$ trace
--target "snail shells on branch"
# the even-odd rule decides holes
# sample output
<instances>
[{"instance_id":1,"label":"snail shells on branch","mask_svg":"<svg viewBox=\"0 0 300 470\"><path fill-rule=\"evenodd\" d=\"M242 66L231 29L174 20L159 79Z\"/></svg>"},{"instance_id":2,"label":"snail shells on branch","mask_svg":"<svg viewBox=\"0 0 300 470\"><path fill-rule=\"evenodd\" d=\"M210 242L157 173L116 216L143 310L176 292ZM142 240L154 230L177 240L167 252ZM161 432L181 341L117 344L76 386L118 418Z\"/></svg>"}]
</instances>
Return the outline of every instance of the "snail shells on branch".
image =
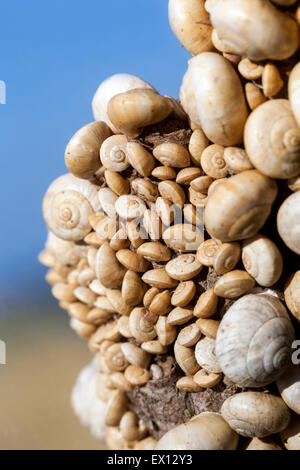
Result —
<instances>
[{"instance_id":1,"label":"snail shells on branch","mask_svg":"<svg viewBox=\"0 0 300 470\"><path fill-rule=\"evenodd\" d=\"M191 54L196 55L202 52L211 50L212 46L211 37L212 28L209 21L209 16L204 6L205 0L169 0L168 13L170 25L172 30L181 43Z\"/></svg>"},{"instance_id":2,"label":"snail shells on branch","mask_svg":"<svg viewBox=\"0 0 300 470\"><path fill-rule=\"evenodd\" d=\"M212 193L208 195L208 199L205 210L205 223L206 229L211 236L223 241L231 241L244 239L255 235L264 224L270 214L271 208L277 194L277 186L275 181L263 175L255 169L242 172L222 181L217 185Z\"/></svg>"},{"instance_id":3,"label":"snail shells on branch","mask_svg":"<svg viewBox=\"0 0 300 470\"><path fill-rule=\"evenodd\" d=\"M231 306L224 316L219 327L216 340L216 355L223 372L233 382L242 386L255 387L260 387L275 381L285 370L291 361L291 346L294 339L294 330L285 307L276 297L268 295L256 295L250 294L239 299Z\"/></svg>"},{"instance_id":4,"label":"snail shells on branch","mask_svg":"<svg viewBox=\"0 0 300 470\"><path fill-rule=\"evenodd\" d=\"M282 399L274 395L268 394L261 392L254 392L250 391L237 394L230 397L224 402L221 409L221 413L223 417L234 430L239 434L246 437L265 437L279 432L283 430L288 426L290 419L290 412Z\"/></svg>"},{"instance_id":5,"label":"snail shells on branch","mask_svg":"<svg viewBox=\"0 0 300 470\"><path fill-rule=\"evenodd\" d=\"M198 55L190 60L188 70L184 76L180 92L180 101L184 109L192 121L203 130L206 135L213 143L223 145L236 145L242 141L244 125L246 121L248 112L242 86L238 76L230 63L219 54L210 52L206 52Z\"/></svg>"},{"instance_id":6,"label":"snail shells on branch","mask_svg":"<svg viewBox=\"0 0 300 470\"><path fill-rule=\"evenodd\" d=\"M273 178L286 179L296 176L300 171L300 129L293 115L289 101L282 99L270 100L255 109L250 115L246 123L244 135L245 149L253 165L265 175Z\"/></svg>"},{"instance_id":7,"label":"snail shells on branch","mask_svg":"<svg viewBox=\"0 0 300 470\"><path fill-rule=\"evenodd\" d=\"M120 132L125 134L129 137L137 137L142 131L144 127L153 124L155 124L163 120L171 114L173 110L173 106L171 100L158 94L158 93L150 89L136 89L116 95L108 102L108 115L115 128Z\"/></svg>"},{"instance_id":8,"label":"snail shells on branch","mask_svg":"<svg viewBox=\"0 0 300 470\"><path fill-rule=\"evenodd\" d=\"M229 426L223 418L218 413L206 412L194 417L189 421L174 428L165 434L158 442L155 449L158 450L235 450L238 443L238 436Z\"/></svg>"},{"instance_id":9,"label":"snail shells on branch","mask_svg":"<svg viewBox=\"0 0 300 470\"><path fill-rule=\"evenodd\" d=\"M106 123L101 121L97 121L86 125L76 132L67 145L65 153L65 163L69 171L74 175L80 178L90 178L99 169L101 164L99 154L101 146L104 140L111 136L112 133Z\"/></svg>"},{"instance_id":10,"label":"snail shells on branch","mask_svg":"<svg viewBox=\"0 0 300 470\"><path fill-rule=\"evenodd\" d=\"M136 88L142 89L142 88L155 90L149 83L134 75L129 74L125 73L120 74L116 74L111 76L102 82L98 88L93 98L92 105L93 113L96 121L104 121L113 131L113 132L117 133L117 129L113 125L108 116L107 111L107 107L109 102L112 97L118 94L123 93Z\"/></svg>"},{"instance_id":11,"label":"snail shells on branch","mask_svg":"<svg viewBox=\"0 0 300 470\"><path fill-rule=\"evenodd\" d=\"M280 235L283 240L288 247L293 251L298 254L300 254L300 192L298 191L288 197L283 203L280 208L277 215L277 228Z\"/></svg>"},{"instance_id":12,"label":"snail shells on branch","mask_svg":"<svg viewBox=\"0 0 300 470\"><path fill-rule=\"evenodd\" d=\"M246 56L253 60L263 60L267 59L282 60L292 56L296 51L299 45L299 30L296 22L291 16L287 15L276 8L267 0L224 0L219 1L210 1L206 2L206 7L210 14L210 20L224 46L233 53L242 56Z\"/></svg>"},{"instance_id":13,"label":"snail shells on branch","mask_svg":"<svg viewBox=\"0 0 300 470\"><path fill-rule=\"evenodd\" d=\"M83 239L91 230L91 226L89 220L89 216L94 212L100 211L101 207L98 198L98 187L87 180L80 179L70 174L65 174L55 180L49 187L44 197L43 204L43 214L48 227L56 236L65 240L78 241Z\"/></svg>"}]
</instances>

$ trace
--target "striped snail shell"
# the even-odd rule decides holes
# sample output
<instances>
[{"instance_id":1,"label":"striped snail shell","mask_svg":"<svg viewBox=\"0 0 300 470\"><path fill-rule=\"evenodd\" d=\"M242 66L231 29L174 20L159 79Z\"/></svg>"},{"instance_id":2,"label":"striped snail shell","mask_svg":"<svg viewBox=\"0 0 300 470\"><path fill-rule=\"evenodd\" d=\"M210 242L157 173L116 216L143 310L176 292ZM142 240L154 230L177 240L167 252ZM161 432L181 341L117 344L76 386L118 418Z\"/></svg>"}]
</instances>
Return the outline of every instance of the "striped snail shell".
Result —
<instances>
[{"instance_id":1,"label":"striped snail shell","mask_svg":"<svg viewBox=\"0 0 300 470\"><path fill-rule=\"evenodd\" d=\"M219 327L216 340L216 355L222 370L226 376L234 382L242 386L253 387L260 387L275 381L288 367L291 357L291 347L294 337L294 330L285 307L278 299L271 295L260 294L256 295L249 294L236 301L229 309L224 316Z\"/></svg>"},{"instance_id":2,"label":"striped snail shell","mask_svg":"<svg viewBox=\"0 0 300 470\"><path fill-rule=\"evenodd\" d=\"M98 187L87 180L80 179L70 174L65 174L56 179L49 187L45 195L43 202L43 214L48 228L58 237L65 240L80 241L91 231L91 226L88 219L92 213L100 211L101 207L98 198Z\"/></svg>"}]
</instances>

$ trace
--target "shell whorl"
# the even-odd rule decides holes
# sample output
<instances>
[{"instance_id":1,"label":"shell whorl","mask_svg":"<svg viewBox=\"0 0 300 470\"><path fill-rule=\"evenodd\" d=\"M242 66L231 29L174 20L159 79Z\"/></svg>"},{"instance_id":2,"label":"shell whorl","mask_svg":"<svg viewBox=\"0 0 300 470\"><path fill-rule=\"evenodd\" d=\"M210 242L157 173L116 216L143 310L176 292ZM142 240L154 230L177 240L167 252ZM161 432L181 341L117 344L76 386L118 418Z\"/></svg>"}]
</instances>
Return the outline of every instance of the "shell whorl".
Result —
<instances>
[{"instance_id":1,"label":"shell whorl","mask_svg":"<svg viewBox=\"0 0 300 470\"><path fill-rule=\"evenodd\" d=\"M269 384L282 374L289 364L291 356L291 345L294 338L294 331L286 309L277 298L267 295L256 295L250 294L239 299L227 312L221 321L216 340L216 351L217 357L224 374L234 382L242 386L259 387Z\"/></svg>"}]
</instances>

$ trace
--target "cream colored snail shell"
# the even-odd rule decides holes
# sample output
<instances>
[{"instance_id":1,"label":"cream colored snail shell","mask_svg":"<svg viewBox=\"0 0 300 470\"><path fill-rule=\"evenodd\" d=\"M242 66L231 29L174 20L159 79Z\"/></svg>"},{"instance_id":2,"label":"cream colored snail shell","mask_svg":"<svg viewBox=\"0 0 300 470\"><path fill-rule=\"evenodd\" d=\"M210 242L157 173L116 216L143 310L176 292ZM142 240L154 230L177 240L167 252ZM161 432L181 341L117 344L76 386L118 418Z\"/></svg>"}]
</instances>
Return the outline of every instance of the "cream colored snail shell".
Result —
<instances>
[{"instance_id":1,"label":"cream colored snail shell","mask_svg":"<svg viewBox=\"0 0 300 470\"><path fill-rule=\"evenodd\" d=\"M229 61L225 59L219 54L211 52L206 52L200 54L189 61L189 66L182 83L180 91L180 101L185 111L193 122L204 131L206 135L213 143L227 146L232 145L236 145L242 141L244 125L246 121L248 113L246 103L242 86L239 78Z\"/></svg>"},{"instance_id":2,"label":"cream colored snail shell","mask_svg":"<svg viewBox=\"0 0 300 470\"><path fill-rule=\"evenodd\" d=\"M86 125L75 133L67 145L65 153L65 163L69 171L74 175L80 178L89 178L100 169L101 164L99 154L100 148L104 140L113 134L105 122L97 121Z\"/></svg>"},{"instance_id":3,"label":"cream colored snail shell","mask_svg":"<svg viewBox=\"0 0 300 470\"><path fill-rule=\"evenodd\" d=\"M117 133L117 129L113 125L110 120L107 113L107 107L109 102L112 97L118 94L123 93L136 88L142 89L142 88L155 90L149 83L137 76L125 73L121 73L119 74L115 74L111 76L102 82L98 88L93 98L92 106L94 117L96 121L103 121L111 128L114 133Z\"/></svg>"},{"instance_id":4,"label":"cream colored snail shell","mask_svg":"<svg viewBox=\"0 0 300 470\"><path fill-rule=\"evenodd\" d=\"M279 432L283 430L288 426L290 419L290 413L288 408L280 397L262 392L247 391L233 395L226 399L222 406L221 411L222 416L235 431L239 434L246 437L265 437Z\"/></svg>"},{"instance_id":5,"label":"cream colored snail shell","mask_svg":"<svg viewBox=\"0 0 300 470\"><path fill-rule=\"evenodd\" d=\"M288 88L289 95L289 99L293 113L297 121L299 126L300 126L300 61L293 69L289 77Z\"/></svg>"},{"instance_id":6,"label":"cream colored snail shell","mask_svg":"<svg viewBox=\"0 0 300 470\"><path fill-rule=\"evenodd\" d=\"M262 60L266 59L283 60L293 55L297 50L299 43L299 29L295 20L275 7L267 0L230 0L212 1L210 0L205 4L210 14L210 20L224 46L232 53L248 57L254 60Z\"/></svg>"},{"instance_id":7,"label":"cream colored snail shell","mask_svg":"<svg viewBox=\"0 0 300 470\"><path fill-rule=\"evenodd\" d=\"M170 26L173 32L182 44L191 54L196 55L202 52L211 50L212 48L211 36L212 28L209 21L209 16L204 7L205 0L169 0L168 13Z\"/></svg>"},{"instance_id":8,"label":"cream colored snail shell","mask_svg":"<svg viewBox=\"0 0 300 470\"><path fill-rule=\"evenodd\" d=\"M70 174L65 174L56 179L49 187L44 197L43 204L43 215L49 230L53 232L56 236L65 240L80 241L91 231L91 226L88 219L93 212L99 212L101 208L98 198L98 187L87 180L80 179Z\"/></svg>"},{"instance_id":9,"label":"cream colored snail shell","mask_svg":"<svg viewBox=\"0 0 300 470\"><path fill-rule=\"evenodd\" d=\"M242 172L222 181L215 187L214 191L209 194L204 216L206 229L210 236L219 240L226 241L240 240L254 236L262 227L269 216L272 205L277 195L277 186L275 181L263 175L255 169Z\"/></svg>"},{"instance_id":10,"label":"cream colored snail shell","mask_svg":"<svg viewBox=\"0 0 300 470\"><path fill-rule=\"evenodd\" d=\"M294 329L284 306L276 297L269 295L257 295L249 294L236 301L228 310L224 316L219 327L216 339L216 355L223 373L236 384L249 387L261 387L274 381L283 373L290 363L292 350L291 346L294 339Z\"/></svg>"},{"instance_id":11,"label":"cream colored snail shell","mask_svg":"<svg viewBox=\"0 0 300 470\"><path fill-rule=\"evenodd\" d=\"M229 426L219 413L206 412L192 418L191 420L184 424L177 426L166 433L158 442L154 450L234 450L237 448L238 440L238 436Z\"/></svg>"},{"instance_id":12,"label":"cream colored snail shell","mask_svg":"<svg viewBox=\"0 0 300 470\"><path fill-rule=\"evenodd\" d=\"M72 266L76 266L82 257L87 256L87 247L76 244L72 241L64 240L58 237L53 233L49 231L47 240L45 245L46 249L50 252L54 254L56 261L65 265Z\"/></svg>"},{"instance_id":13,"label":"cream colored snail shell","mask_svg":"<svg viewBox=\"0 0 300 470\"><path fill-rule=\"evenodd\" d=\"M289 408L299 415L300 415L300 369L299 365L294 365L287 369L286 371L277 381L277 386L282 398L285 402Z\"/></svg>"},{"instance_id":14,"label":"cream colored snail shell","mask_svg":"<svg viewBox=\"0 0 300 470\"><path fill-rule=\"evenodd\" d=\"M254 110L250 115L246 123L244 135L245 148L251 162L254 166L264 174L270 177L282 179L287 179L298 175L300 171L300 129L293 115L289 101L282 99L276 99L267 101Z\"/></svg>"},{"instance_id":15,"label":"cream colored snail shell","mask_svg":"<svg viewBox=\"0 0 300 470\"><path fill-rule=\"evenodd\" d=\"M293 251L299 255L300 253L300 192L298 191L289 196L283 203L280 208L277 215L277 228L280 235L286 245Z\"/></svg>"},{"instance_id":16,"label":"cream colored snail shell","mask_svg":"<svg viewBox=\"0 0 300 470\"><path fill-rule=\"evenodd\" d=\"M262 286L269 287L276 283L282 274L283 266L283 261L281 253L273 241L259 234L254 237L243 242L242 253L242 259L244 266L247 271L256 281L256 282Z\"/></svg>"},{"instance_id":17,"label":"cream colored snail shell","mask_svg":"<svg viewBox=\"0 0 300 470\"><path fill-rule=\"evenodd\" d=\"M137 137L142 131L145 126L155 124L167 118L173 112L173 106L171 100L158 94L158 93L150 89L135 89L127 92L116 95L109 101L107 111L108 109L108 115L115 128L120 132L125 134L129 137Z\"/></svg>"}]
</instances>

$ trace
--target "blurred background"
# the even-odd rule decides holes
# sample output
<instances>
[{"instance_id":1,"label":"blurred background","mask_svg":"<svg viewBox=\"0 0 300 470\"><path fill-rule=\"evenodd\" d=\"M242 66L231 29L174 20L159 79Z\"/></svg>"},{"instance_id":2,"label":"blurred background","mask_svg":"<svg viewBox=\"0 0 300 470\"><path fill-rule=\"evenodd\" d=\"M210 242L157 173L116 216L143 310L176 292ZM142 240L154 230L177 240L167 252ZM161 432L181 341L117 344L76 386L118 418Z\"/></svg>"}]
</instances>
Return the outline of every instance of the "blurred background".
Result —
<instances>
[{"instance_id":1,"label":"blurred background","mask_svg":"<svg viewBox=\"0 0 300 470\"><path fill-rule=\"evenodd\" d=\"M189 54L182 48L169 28L167 12L168 0L52 0L48 2L37 0L0 0L0 80L6 84L6 104L0 104L0 152L1 172L0 201L2 217L0 236L0 339L6 342L8 364L0 366L0 449L96 449L101 447L78 422L70 406L70 393L79 371L91 359L86 346L69 328L67 314L59 309L44 280L46 269L38 264L37 257L46 239L46 230L41 213L41 204L44 192L53 179L66 172L64 164L64 150L69 139L80 127L93 120L91 105L93 95L100 83L114 73L125 72L138 75L149 82L161 93L177 97Z\"/></svg>"}]
</instances>

